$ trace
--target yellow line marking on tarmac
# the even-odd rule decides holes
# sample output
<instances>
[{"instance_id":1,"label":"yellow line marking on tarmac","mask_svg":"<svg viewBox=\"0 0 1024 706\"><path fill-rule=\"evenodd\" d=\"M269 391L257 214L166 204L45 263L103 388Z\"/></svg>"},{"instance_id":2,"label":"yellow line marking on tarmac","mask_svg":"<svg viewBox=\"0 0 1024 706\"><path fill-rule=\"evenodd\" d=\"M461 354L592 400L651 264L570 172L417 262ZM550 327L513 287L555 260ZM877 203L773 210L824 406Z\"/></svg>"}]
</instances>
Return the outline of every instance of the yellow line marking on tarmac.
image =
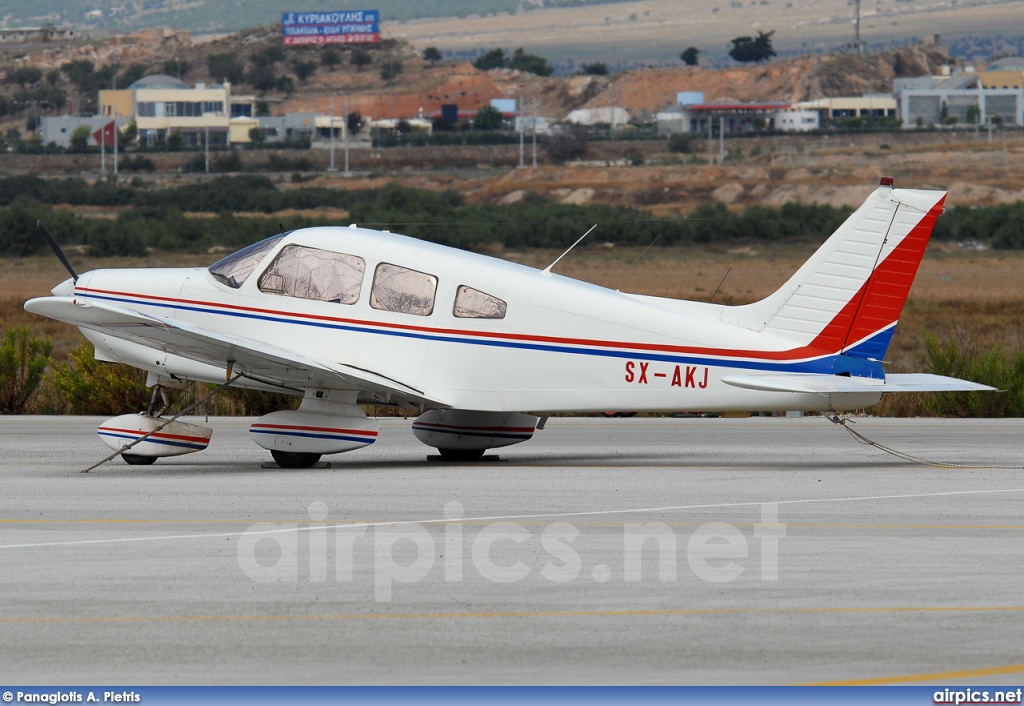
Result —
<instances>
[{"instance_id":1,"label":"yellow line marking on tarmac","mask_svg":"<svg viewBox=\"0 0 1024 706\"><path fill-rule=\"evenodd\" d=\"M836 681L804 684L801 686L869 686L895 684L910 682L928 682L1009 674L1024 672L1024 664L1009 665L970 670L951 671L898 676Z\"/></svg>"},{"instance_id":2,"label":"yellow line marking on tarmac","mask_svg":"<svg viewBox=\"0 0 1024 706\"><path fill-rule=\"evenodd\" d=\"M419 619L517 618L612 617L788 614L864 614L942 612L1024 612L1024 605L1018 606L934 606L752 609L743 608L701 609L602 610L584 611L493 611L471 612L326 614L316 615L254 615L140 616L56 617L24 618L0 618L0 624L41 623L166 622L183 622L336 620Z\"/></svg>"}]
</instances>

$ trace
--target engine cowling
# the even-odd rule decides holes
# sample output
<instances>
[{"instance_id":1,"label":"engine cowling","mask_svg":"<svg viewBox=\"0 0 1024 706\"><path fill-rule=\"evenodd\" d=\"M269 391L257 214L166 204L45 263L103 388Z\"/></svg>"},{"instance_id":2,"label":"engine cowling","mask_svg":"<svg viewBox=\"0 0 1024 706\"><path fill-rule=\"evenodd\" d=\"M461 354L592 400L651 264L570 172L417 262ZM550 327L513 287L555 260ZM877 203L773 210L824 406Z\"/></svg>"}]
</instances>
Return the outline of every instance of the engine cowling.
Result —
<instances>
[{"instance_id":1,"label":"engine cowling","mask_svg":"<svg viewBox=\"0 0 1024 706\"><path fill-rule=\"evenodd\" d=\"M414 435L424 444L440 449L463 450L483 450L514 445L531 439L540 420L537 416L519 413L501 412L487 412L449 409L445 410L431 410L417 417L412 426Z\"/></svg>"},{"instance_id":2,"label":"engine cowling","mask_svg":"<svg viewBox=\"0 0 1024 706\"><path fill-rule=\"evenodd\" d=\"M250 426L249 433L255 443L267 450L296 454L334 454L365 447L376 441L380 426L379 420L367 418L359 407L353 406L353 414L341 414L299 410L283 410L270 413L261 417Z\"/></svg>"},{"instance_id":3,"label":"engine cowling","mask_svg":"<svg viewBox=\"0 0 1024 706\"><path fill-rule=\"evenodd\" d=\"M213 432L212 428L179 421L167 423L164 419L139 413L123 415L109 419L100 426L97 431L102 441L113 450L120 450L137 439L148 433L153 432L148 438L132 447L128 453L132 456L147 458L175 456L203 450L209 445ZM165 424L159 431L153 431Z\"/></svg>"}]
</instances>

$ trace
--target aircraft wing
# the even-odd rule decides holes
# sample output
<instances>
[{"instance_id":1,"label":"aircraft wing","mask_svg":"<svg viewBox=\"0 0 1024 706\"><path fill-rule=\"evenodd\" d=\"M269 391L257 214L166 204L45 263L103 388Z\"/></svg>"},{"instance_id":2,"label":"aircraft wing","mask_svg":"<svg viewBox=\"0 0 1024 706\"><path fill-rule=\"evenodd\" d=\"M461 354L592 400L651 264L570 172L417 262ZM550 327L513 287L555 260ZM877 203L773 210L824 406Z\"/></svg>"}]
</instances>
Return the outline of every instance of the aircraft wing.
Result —
<instances>
[{"instance_id":1,"label":"aircraft wing","mask_svg":"<svg viewBox=\"0 0 1024 706\"><path fill-rule=\"evenodd\" d=\"M889 374L884 380L823 374L781 373L763 374L739 374L723 376L723 382L736 387L761 391L828 394L833 393L897 392L919 392L992 391L996 388L956 378L930 374Z\"/></svg>"},{"instance_id":2,"label":"aircraft wing","mask_svg":"<svg viewBox=\"0 0 1024 706\"><path fill-rule=\"evenodd\" d=\"M294 389L315 388L349 389L366 393L383 402L404 401L414 406L425 402L433 406L447 406L444 402L427 396L423 391L377 373L352 366L315 359L274 346L241 337L233 336L158 316L138 312L106 302L76 300L66 297L43 297L26 301L25 310L135 343L221 368L227 368L229 360L233 362L233 371L259 381Z\"/></svg>"}]
</instances>

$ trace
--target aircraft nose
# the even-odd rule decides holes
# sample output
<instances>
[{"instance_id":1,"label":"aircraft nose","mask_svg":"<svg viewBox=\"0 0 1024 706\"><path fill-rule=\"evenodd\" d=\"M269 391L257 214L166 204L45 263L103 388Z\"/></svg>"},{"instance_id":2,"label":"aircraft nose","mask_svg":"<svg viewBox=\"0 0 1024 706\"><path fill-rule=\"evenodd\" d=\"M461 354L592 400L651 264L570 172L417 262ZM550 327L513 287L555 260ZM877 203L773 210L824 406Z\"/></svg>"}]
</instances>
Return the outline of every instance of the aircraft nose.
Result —
<instances>
[{"instance_id":1,"label":"aircraft nose","mask_svg":"<svg viewBox=\"0 0 1024 706\"><path fill-rule=\"evenodd\" d=\"M54 296L71 296L74 294L75 282L73 278L68 278L50 290Z\"/></svg>"}]
</instances>

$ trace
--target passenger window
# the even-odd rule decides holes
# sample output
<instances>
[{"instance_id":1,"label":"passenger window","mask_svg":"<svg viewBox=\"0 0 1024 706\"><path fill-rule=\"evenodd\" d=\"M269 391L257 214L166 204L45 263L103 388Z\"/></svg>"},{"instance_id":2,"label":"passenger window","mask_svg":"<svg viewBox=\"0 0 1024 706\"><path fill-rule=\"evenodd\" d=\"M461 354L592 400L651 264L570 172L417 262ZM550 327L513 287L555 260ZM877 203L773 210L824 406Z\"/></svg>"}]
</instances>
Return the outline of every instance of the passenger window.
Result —
<instances>
[{"instance_id":1,"label":"passenger window","mask_svg":"<svg viewBox=\"0 0 1024 706\"><path fill-rule=\"evenodd\" d=\"M437 281L435 276L382 262L376 269L370 299L371 306L376 309L422 316L430 315L433 310Z\"/></svg>"},{"instance_id":2,"label":"passenger window","mask_svg":"<svg viewBox=\"0 0 1024 706\"><path fill-rule=\"evenodd\" d=\"M359 297L365 264L360 257L296 245L286 245L260 278L258 284L262 292L314 300L346 304L354 304Z\"/></svg>"},{"instance_id":3,"label":"passenger window","mask_svg":"<svg viewBox=\"0 0 1024 706\"><path fill-rule=\"evenodd\" d=\"M503 319L506 313L507 305L505 301L470 287L463 285L458 287L453 312L455 317L468 318Z\"/></svg>"}]
</instances>

